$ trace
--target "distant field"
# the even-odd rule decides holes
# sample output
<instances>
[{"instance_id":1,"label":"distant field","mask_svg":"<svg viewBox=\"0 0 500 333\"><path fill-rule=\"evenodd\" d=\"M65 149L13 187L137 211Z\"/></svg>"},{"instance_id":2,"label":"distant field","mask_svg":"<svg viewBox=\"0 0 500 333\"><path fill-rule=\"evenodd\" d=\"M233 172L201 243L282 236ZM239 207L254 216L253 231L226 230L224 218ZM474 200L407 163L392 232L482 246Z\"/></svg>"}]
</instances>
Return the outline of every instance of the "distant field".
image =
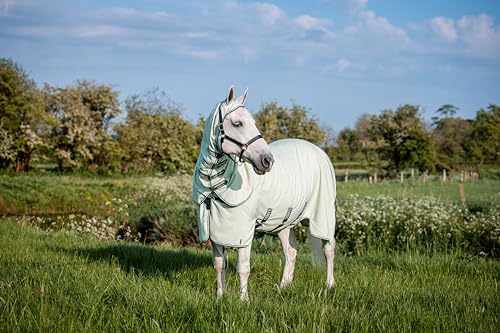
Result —
<instances>
[{"instance_id":1,"label":"distant field","mask_svg":"<svg viewBox=\"0 0 500 333\"><path fill-rule=\"evenodd\" d=\"M149 187L162 186L161 182L167 179L174 179L176 190L184 200L189 200L191 188L191 175L168 177L153 177L137 176L110 178L100 177L66 176L48 175L44 176L24 175L18 176L0 175L0 215L47 214L70 213L78 212L92 215L106 209L105 204L113 198L126 198ZM425 183L416 180L407 181L402 184L398 181L386 181L375 184L370 184L366 181L351 181L346 184L342 181L337 181L337 191L339 198L354 194L373 197L382 195L403 198L429 196L443 201L460 202L460 183L455 181L442 182L437 180ZM475 202L480 201L500 202L500 180L481 180L476 182L464 182L466 200Z\"/></svg>"},{"instance_id":2,"label":"distant field","mask_svg":"<svg viewBox=\"0 0 500 333\"><path fill-rule=\"evenodd\" d=\"M340 181L337 182L337 192L339 197L354 194L373 197L382 195L386 196L403 198L420 197L431 197L446 202L461 202L460 189L462 183L464 187L465 200L476 202L481 201L500 202L500 181L496 180L490 180L468 181L463 183L456 181L450 181L444 182L437 180L424 183L418 180L413 181L409 180L402 183L398 181L385 181L375 184L370 184L366 181L352 181L347 183Z\"/></svg>"},{"instance_id":3,"label":"distant field","mask_svg":"<svg viewBox=\"0 0 500 333\"><path fill-rule=\"evenodd\" d=\"M500 332L499 262L456 254L419 255L415 253L393 254L375 252L359 257L336 256L336 286L328 292L323 288L324 272L313 267L306 247L300 247L294 285L284 290L277 289L283 262L279 254L253 253L250 281L251 303L247 304L238 301L238 279L235 270L235 251L228 251L228 294L219 302L215 302L214 277L209 250L180 249L101 240L64 233L45 233L0 219L0 332L117 332L128 331L151 332L328 332L344 331L365 332Z\"/></svg>"}]
</instances>

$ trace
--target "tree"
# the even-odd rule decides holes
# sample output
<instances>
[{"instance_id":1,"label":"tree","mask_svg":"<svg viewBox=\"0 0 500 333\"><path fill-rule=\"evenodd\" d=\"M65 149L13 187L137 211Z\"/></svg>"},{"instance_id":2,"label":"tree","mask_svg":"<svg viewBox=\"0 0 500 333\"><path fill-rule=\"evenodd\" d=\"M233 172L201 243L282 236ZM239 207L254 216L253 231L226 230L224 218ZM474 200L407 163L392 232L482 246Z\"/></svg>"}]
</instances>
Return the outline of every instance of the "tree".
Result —
<instances>
[{"instance_id":1,"label":"tree","mask_svg":"<svg viewBox=\"0 0 500 333\"><path fill-rule=\"evenodd\" d=\"M348 128L343 128L339 133L337 139L337 152L338 158L343 160L352 161L358 153L360 153L362 148L362 144L360 136L358 132L352 129Z\"/></svg>"},{"instance_id":2,"label":"tree","mask_svg":"<svg viewBox=\"0 0 500 333\"><path fill-rule=\"evenodd\" d=\"M372 121L373 115L363 114L357 120L355 126L355 131L357 132L361 142L361 149L363 153L366 162L370 164L374 161L378 161L378 157L375 149L375 145L371 138L370 134L372 125Z\"/></svg>"},{"instance_id":3,"label":"tree","mask_svg":"<svg viewBox=\"0 0 500 333\"><path fill-rule=\"evenodd\" d=\"M435 127L432 133L432 136L436 146L436 155L437 159L440 164L455 168L466 163L466 145L472 132L472 121L459 118L447 117L437 120L435 123Z\"/></svg>"},{"instance_id":4,"label":"tree","mask_svg":"<svg viewBox=\"0 0 500 333\"><path fill-rule=\"evenodd\" d=\"M106 85L100 85L90 81L77 81L77 85L64 88L56 88L46 85L43 90L47 111L58 120L52 131L52 143L54 150L54 154L60 170L73 170L85 168L89 170L97 169L101 171L106 169L113 165L112 157L116 155L118 146L112 142L108 127L110 120L119 114L117 94L112 88Z\"/></svg>"},{"instance_id":5,"label":"tree","mask_svg":"<svg viewBox=\"0 0 500 333\"><path fill-rule=\"evenodd\" d=\"M327 138L325 132L321 127L317 119L310 112L306 107L295 104L290 108L280 106L275 102L271 102L263 105L255 115L256 124L264 138L269 142L286 138L300 138L311 142L324 147Z\"/></svg>"},{"instance_id":6,"label":"tree","mask_svg":"<svg viewBox=\"0 0 500 333\"><path fill-rule=\"evenodd\" d=\"M418 106L408 105L404 105L397 108L396 112L389 110L383 111L381 114L372 118L372 126L370 131L371 137L381 158L388 162L387 171L391 173L402 170L409 167L416 167L422 170L428 170L433 167L432 158L433 154L432 149L432 142L430 136L426 131L422 120L418 114L419 110Z\"/></svg>"},{"instance_id":7,"label":"tree","mask_svg":"<svg viewBox=\"0 0 500 333\"><path fill-rule=\"evenodd\" d=\"M173 105L163 99L160 91L156 90L141 96L137 95L129 97L126 102L127 117L124 123L115 126L116 137L121 148L124 152L122 166L125 171L131 168L137 171L149 171L156 168L167 173L173 173L179 171L191 172L197 159L201 137L201 133L203 129L182 118L178 105Z\"/></svg>"},{"instance_id":8,"label":"tree","mask_svg":"<svg viewBox=\"0 0 500 333\"><path fill-rule=\"evenodd\" d=\"M0 139L3 141L0 145L0 168L4 169L13 164L16 172L29 171L33 156L35 152L45 145L43 138L47 126L51 121L43 106L43 100L34 82L20 66L8 59L0 58Z\"/></svg>"},{"instance_id":9,"label":"tree","mask_svg":"<svg viewBox=\"0 0 500 333\"><path fill-rule=\"evenodd\" d=\"M91 81L84 80L77 82L77 88L81 94L82 104L89 110L95 132L95 144L89 147L93 158L88 162L87 169L96 169L100 171L118 169L121 156L121 151L117 143L113 141L110 135L110 122L121 113L120 111L117 92L107 85L101 85Z\"/></svg>"},{"instance_id":10,"label":"tree","mask_svg":"<svg viewBox=\"0 0 500 333\"><path fill-rule=\"evenodd\" d=\"M459 108L451 104L444 104L435 112L439 115L431 118L433 120L433 124L437 124L440 120L440 119L453 118L459 109Z\"/></svg>"},{"instance_id":11,"label":"tree","mask_svg":"<svg viewBox=\"0 0 500 333\"><path fill-rule=\"evenodd\" d=\"M486 110L480 109L476 114L476 118L473 122L472 127L471 139L468 145L468 149L470 156L482 165L484 162L497 163L500 161L500 107L491 103Z\"/></svg>"}]
</instances>

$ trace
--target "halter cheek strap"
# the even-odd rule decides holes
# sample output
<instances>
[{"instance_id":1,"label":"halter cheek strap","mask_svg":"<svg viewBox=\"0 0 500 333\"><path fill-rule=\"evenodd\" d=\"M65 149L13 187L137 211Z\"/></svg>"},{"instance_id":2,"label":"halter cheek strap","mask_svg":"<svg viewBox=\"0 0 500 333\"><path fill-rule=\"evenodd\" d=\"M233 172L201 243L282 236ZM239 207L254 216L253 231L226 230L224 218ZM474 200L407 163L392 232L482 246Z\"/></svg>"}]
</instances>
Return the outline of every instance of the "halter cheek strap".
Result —
<instances>
[{"instance_id":1,"label":"halter cheek strap","mask_svg":"<svg viewBox=\"0 0 500 333\"><path fill-rule=\"evenodd\" d=\"M259 139L263 138L264 137L260 134L256 135L245 143L243 143L225 134L223 126L223 124L222 109L221 111L222 102L219 106L219 132L220 130L219 139L219 143L220 149L222 153L222 144L224 140L225 139L226 139L237 145L241 150L239 157L239 160L241 163L243 156L244 153L250 145ZM228 112L229 113L241 107L243 107L243 105L237 105L237 106Z\"/></svg>"}]
</instances>

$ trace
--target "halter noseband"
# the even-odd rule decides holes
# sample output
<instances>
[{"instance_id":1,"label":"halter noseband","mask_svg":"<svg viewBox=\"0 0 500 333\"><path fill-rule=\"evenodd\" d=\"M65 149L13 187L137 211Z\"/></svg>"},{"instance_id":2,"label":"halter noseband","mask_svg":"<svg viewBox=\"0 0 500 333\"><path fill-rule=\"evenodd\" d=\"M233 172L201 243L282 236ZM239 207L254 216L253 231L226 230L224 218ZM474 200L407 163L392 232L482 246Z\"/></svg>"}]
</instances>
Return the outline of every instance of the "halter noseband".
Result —
<instances>
[{"instance_id":1,"label":"halter noseband","mask_svg":"<svg viewBox=\"0 0 500 333\"><path fill-rule=\"evenodd\" d=\"M256 135L245 143L243 143L225 134L223 126L223 120L221 106L222 108L222 103L221 103L218 110L219 114L219 128L220 132L219 136L220 140L220 147L221 153L223 153L222 148L222 144L224 140L225 139L226 139L237 145L241 150L239 157L239 161L241 162L244 153L250 145L259 139L264 137L260 134ZM243 105L239 105L229 112L229 113L241 107L243 107Z\"/></svg>"}]
</instances>

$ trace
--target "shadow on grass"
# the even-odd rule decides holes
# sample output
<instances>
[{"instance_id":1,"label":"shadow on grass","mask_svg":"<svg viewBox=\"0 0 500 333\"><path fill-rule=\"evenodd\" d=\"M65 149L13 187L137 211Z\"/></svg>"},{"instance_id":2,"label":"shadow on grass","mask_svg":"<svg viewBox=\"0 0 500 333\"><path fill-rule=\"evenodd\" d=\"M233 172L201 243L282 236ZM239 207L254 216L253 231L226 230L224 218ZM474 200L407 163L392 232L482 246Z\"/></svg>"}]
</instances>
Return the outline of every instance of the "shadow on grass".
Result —
<instances>
[{"instance_id":1,"label":"shadow on grass","mask_svg":"<svg viewBox=\"0 0 500 333\"><path fill-rule=\"evenodd\" d=\"M133 271L142 273L148 275L154 275L161 274L168 277L173 273L184 270L192 270L212 266L212 260L209 252L192 249L183 249L161 248L137 244L117 243L117 244L95 247L73 249L63 248L59 248L58 251L62 251L72 255L83 257L90 261L101 262L107 262L111 265L118 265L123 270L127 272Z\"/></svg>"}]
</instances>

